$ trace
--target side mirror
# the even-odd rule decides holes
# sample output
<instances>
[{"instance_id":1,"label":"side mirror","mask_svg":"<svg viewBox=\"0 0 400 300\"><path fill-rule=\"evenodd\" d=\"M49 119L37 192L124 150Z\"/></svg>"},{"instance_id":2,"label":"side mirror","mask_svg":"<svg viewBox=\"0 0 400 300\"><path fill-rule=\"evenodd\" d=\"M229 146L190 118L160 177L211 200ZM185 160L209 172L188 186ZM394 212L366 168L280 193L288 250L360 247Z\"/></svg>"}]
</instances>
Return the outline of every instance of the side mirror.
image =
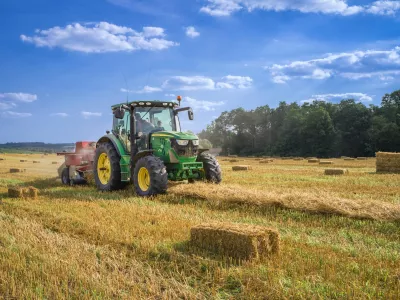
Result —
<instances>
[{"instance_id":1,"label":"side mirror","mask_svg":"<svg viewBox=\"0 0 400 300\"><path fill-rule=\"evenodd\" d=\"M191 108L190 110L189 108L188 112L188 116L189 120L194 120L194 114Z\"/></svg>"},{"instance_id":2,"label":"side mirror","mask_svg":"<svg viewBox=\"0 0 400 300\"><path fill-rule=\"evenodd\" d=\"M117 108L113 110L113 115L114 113L115 118L119 119L123 119L123 118L125 114L125 110L121 107Z\"/></svg>"}]
</instances>

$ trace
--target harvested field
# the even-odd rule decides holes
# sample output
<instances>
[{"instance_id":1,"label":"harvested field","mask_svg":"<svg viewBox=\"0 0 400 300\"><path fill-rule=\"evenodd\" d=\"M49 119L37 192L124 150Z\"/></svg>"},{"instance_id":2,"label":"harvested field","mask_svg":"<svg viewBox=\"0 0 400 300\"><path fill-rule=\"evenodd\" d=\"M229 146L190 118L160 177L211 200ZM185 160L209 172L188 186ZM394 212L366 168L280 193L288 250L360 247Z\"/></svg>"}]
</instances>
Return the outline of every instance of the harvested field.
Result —
<instances>
[{"instance_id":1,"label":"harvested field","mask_svg":"<svg viewBox=\"0 0 400 300\"><path fill-rule=\"evenodd\" d=\"M239 165L235 166L232 166L232 170L235 171L243 171L252 170L252 167L247 165Z\"/></svg>"},{"instance_id":2,"label":"harvested field","mask_svg":"<svg viewBox=\"0 0 400 300\"><path fill-rule=\"evenodd\" d=\"M222 255L242 260L258 260L270 254L278 253L279 249L279 235L278 230L259 226L249 225L244 226L239 224L215 222L213 223L200 224L191 228L191 236L190 240L192 245Z\"/></svg>"},{"instance_id":3,"label":"harvested field","mask_svg":"<svg viewBox=\"0 0 400 300\"><path fill-rule=\"evenodd\" d=\"M400 173L400 153L379 152L376 155L376 171L380 173Z\"/></svg>"},{"instance_id":4,"label":"harvested field","mask_svg":"<svg viewBox=\"0 0 400 300\"><path fill-rule=\"evenodd\" d=\"M325 169L324 174L327 175L342 175L347 174L349 173L347 169L338 169L334 168L336 169Z\"/></svg>"},{"instance_id":5,"label":"harvested field","mask_svg":"<svg viewBox=\"0 0 400 300\"><path fill-rule=\"evenodd\" d=\"M242 159L253 169L243 172L232 171L232 164L219 158L223 174L223 182L219 185L200 183L170 183L168 193L150 198L140 198L133 194L131 187L110 193L96 191L93 185L65 186L56 178L59 165L51 165L52 161L63 161L53 153L40 159L41 154L33 154L30 160L41 160L41 164L21 164L20 160L27 156L18 154L5 154L0 166L0 295L7 299L90 299L265 299L266 295L271 299L400 299L400 283L398 279L400 260L400 174L376 174L376 159L345 161L341 159L330 159L338 169L346 169L350 171L346 176L324 176L325 166L299 161L278 159L272 164L262 164L254 159ZM218 254L217 248L202 250L191 245L191 228L201 224L234 223L241 228L256 226L276 229L280 235L280 253L249 262L237 262L233 256ZM8 188L14 186L26 188L33 186L41 190L37 200L8 198ZM28 172L9 173L10 169L24 166Z\"/></svg>"}]
</instances>

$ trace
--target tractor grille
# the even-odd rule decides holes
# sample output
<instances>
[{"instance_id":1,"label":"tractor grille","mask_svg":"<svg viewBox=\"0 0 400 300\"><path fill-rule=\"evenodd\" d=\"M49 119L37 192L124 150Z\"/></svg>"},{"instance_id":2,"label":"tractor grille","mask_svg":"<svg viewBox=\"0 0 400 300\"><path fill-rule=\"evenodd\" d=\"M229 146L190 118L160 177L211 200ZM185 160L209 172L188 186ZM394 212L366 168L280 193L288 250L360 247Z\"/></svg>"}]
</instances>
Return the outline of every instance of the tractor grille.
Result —
<instances>
[{"instance_id":1,"label":"tractor grille","mask_svg":"<svg viewBox=\"0 0 400 300\"><path fill-rule=\"evenodd\" d=\"M197 156L198 152L198 146L193 145L193 143L190 139L189 142L186 146L181 146L177 144L176 139L171 139L171 145L173 149L174 149L178 156L189 157Z\"/></svg>"}]
</instances>

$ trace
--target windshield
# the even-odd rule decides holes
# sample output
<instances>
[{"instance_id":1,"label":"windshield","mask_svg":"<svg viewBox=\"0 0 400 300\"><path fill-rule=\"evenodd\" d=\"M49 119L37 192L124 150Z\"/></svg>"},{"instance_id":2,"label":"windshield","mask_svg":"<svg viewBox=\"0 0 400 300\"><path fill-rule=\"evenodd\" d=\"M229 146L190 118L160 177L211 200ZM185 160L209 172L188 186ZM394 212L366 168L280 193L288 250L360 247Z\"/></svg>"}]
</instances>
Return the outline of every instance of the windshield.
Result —
<instances>
[{"instance_id":1,"label":"windshield","mask_svg":"<svg viewBox=\"0 0 400 300\"><path fill-rule=\"evenodd\" d=\"M164 131L179 131L176 124L174 112L172 108L156 107L137 107L135 110L135 116L137 123L137 132L147 133L151 131L156 129Z\"/></svg>"}]
</instances>

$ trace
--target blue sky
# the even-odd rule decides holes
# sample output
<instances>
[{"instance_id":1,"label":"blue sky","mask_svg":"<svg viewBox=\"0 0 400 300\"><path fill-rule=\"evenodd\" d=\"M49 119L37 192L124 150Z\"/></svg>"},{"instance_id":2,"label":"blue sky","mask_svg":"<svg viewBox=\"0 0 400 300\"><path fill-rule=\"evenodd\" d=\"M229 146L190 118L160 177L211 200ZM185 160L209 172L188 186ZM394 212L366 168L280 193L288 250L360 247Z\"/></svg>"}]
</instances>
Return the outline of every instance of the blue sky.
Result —
<instances>
[{"instance_id":1,"label":"blue sky","mask_svg":"<svg viewBox=\"0 0 400 300\"><path fill-rule=\"evenodd\" d=\"M184 97L183 103L194 108L196 121L190 122L184 114L182 128L198 132L222 112L241 106L248 109L267 104L274 108L280 101L303 103L315 99L336 102L343 98L354 98L366 104L379 104L382 94L400 88L400 1L334 0L98 0L75 0L63 1L41 0L1 0L0 8L0 143L22 141L73 142L77 140L97 140L112 124L110 105L127 100L144 99L173 100L177 94Z\"/></svg>"}]
</instances>

